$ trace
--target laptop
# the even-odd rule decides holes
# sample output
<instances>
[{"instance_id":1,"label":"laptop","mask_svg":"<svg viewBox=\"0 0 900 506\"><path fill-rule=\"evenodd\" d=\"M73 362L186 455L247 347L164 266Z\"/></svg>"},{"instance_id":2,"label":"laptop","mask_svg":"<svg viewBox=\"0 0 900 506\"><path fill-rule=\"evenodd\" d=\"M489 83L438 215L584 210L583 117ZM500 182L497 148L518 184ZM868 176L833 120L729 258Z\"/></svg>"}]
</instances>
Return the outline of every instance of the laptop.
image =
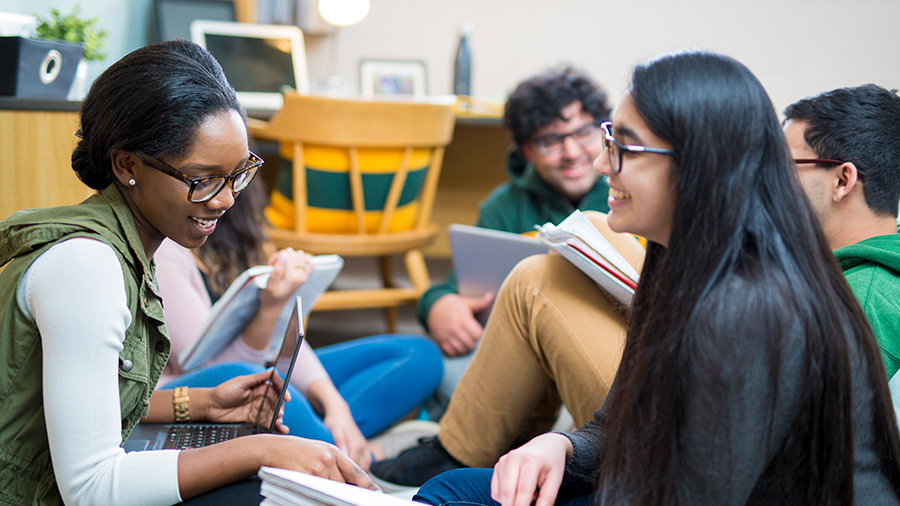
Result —
<instances>
[{"instance_id":1,"label":"laptop","mask_svg":"<svg viewBox=\"0 0 900 506\"><path fill-rule=\"evenodd\" d=\"M496 296L504 280L515 265L523 259L529 256L548 252L548 246L536 238L519 234L459 224L451 224L448 229L454 267L457 277L459 295L479 297L486 292L491 292ZM482 326L486 323L493 304L475 315Z\"/></svg>"},{"instance_id":2,"label":"laptop","mask_svg":"<svg viewBox=\"0 0 900 506\"><path fill-rule=\"evenodd\" d=\"M139 423L123 446L126 452L136 451L170 449L185 449L202 447L251 434L275 432L276 424L301 346L305 336L303 325L301 298L297 296L295 300L292 314L282 344L295 343L290 363L285 375L272 416L271 420L261 420L262 402L254 423L233 424L213 423ZM273 367L281 353L279 352L265 366ZM267 387L265 397L274 383L270 382ZM276 374L274 367L271 374Z\"/></svg>"},{"instance_id":3,"label":"laptop","mask_svg":"<svg viewBox=\"0 0 900 506\"><path fill-rule=\"evenodd\" d=\"M238 23L204 20L194 20L190 27L192 41L210 51L219 62L229 82L235 90L239 101L247 110L278 111L283 105L283 94L289 92L308 94L310 90L303 35L299 27L292 25L269 25Z\"/></svg>"}]
</instances>

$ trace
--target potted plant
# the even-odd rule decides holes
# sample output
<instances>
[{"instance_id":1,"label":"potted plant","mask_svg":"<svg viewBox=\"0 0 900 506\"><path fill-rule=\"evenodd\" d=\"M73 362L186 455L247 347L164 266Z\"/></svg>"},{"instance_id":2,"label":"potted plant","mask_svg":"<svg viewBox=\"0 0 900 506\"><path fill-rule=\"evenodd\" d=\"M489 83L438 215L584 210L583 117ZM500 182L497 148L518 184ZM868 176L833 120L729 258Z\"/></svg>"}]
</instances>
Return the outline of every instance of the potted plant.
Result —
<instances>
[{"instance_id":1,"label":"potted plant","mask_svg":"<svg viewBox=\"0 0 900 506\"><path fill-rule=\"evenodd\" d=\"M35 14L37 22L36 33L39 38L79 43L83 45L84 51L82 58L78 65L75 78L69 94L70 99L80 100L84 95L87 76L87 61L98 61L106 58L103 48L108 37L108 30L98 28L99 17L86 18L81 16L80 5L76 3L71 12L65 15L61 13L59 9L51 8L49 19Z\"/></svg>"}]
</instances>

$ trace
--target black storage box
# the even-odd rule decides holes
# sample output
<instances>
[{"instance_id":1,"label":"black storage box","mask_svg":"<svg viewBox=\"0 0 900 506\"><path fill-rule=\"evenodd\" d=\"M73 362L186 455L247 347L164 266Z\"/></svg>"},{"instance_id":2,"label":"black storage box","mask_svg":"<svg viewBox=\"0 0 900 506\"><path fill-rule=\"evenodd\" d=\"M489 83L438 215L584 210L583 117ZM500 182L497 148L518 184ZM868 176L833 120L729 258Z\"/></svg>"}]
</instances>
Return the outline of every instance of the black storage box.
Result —
<instances>
[{"instance_id":1,"label":"black storage box","mask_svg":"<svg viewBox=\"0 0 900 506\"><path fill-rule=\"evenodd\" d=\"M77 66L83 54L82 44L59 41L18 37L0 37L0 95L34 98L66 99L75 76Z\"/></svg>"}]
</instances>

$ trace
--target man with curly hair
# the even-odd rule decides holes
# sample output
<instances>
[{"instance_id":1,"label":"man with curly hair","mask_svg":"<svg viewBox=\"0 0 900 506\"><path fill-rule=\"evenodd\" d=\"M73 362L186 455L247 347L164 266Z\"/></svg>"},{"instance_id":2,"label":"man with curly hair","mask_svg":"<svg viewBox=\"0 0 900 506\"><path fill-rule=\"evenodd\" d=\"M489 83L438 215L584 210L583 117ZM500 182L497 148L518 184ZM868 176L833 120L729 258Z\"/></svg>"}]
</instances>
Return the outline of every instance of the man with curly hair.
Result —
<instances>
[{"instance_id":1,"label":"man with curly hair","mask_svg":"<svg viewBox=\"0 0 900 506\"><path fill-rule=\"evenodd\" d=\"M569 66L544 72L520 83L509 97L505 107L504 122L515 144L508 155L507 168L510 180L496 188L480 206L480 216L475 226L517 233L533 232L534 224L557 223L577 209L607 212L607 186L592 168L592 163L603 149L598 124L607 120L610 112L605 91L583 72ZM442 409L470 361L472 353L484 331L475 314L490 305L495 294L486 293L477 298L458 295L456 275L452 270L444 282L433 286L419 299L418 316L447 357L457 357L445 361L445 377L438 394L438 412Z\"/></svg>"}]
</instances>

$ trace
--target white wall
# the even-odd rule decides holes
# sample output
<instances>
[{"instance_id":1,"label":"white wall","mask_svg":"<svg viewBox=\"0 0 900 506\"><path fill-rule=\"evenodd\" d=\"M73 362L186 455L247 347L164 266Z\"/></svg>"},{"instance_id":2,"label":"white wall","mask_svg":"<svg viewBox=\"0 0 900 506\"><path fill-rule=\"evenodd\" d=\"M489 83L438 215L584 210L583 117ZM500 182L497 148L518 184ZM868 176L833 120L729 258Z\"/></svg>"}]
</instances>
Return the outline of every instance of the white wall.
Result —
<instances>
[{"instance_id":1,"label":"white wall","mask_svg":"<svg viewBox=\"0 0 900 506\"><path fill-rule=\"evenodd\" d=\"M900 87L900 0L682 0L624 0L617 2L605 0L373 0L369 16L359 24L339 30L334 37L310 34L307 38L311 78L321 79L328 75L331 50L335 49L334 71L355 88L360 58L420 59L426 62L430 93L449 94L458 28L464 21L472 21L476 27L471 39L474 96L502 99L521 79L565 60L585 69L607 88L614 102L620 98L633 63L661 53L687 47L705 48L728 54L749 65L767 88L778 110L799 98L837 87L873 82L886 87ZM108 64L149 41L152 0L80 0L84 13L101 16L101 24L110 30L108 62L92 65L91 76L97 75ZM23 14L46 13L52 5L68 11L76 0L1 0L0 11Z\"/></svg>"},{"instance_id":2,"label":"white wall","mask_svg":"<svg viewBox=\"0 0 900 506\"><path fill-rule=\"evenodd\" d=\"M799 98L833 88L872 82L887 87L900 87L900 2L893 0L766 0L746 1L718 0L628 0L616 2L604 0L373 0L368 18L338 32L337 73L356 84L359 58L421 59L426 62L430 93L450 93L457 27L469 20L476 26L471 39L474 96L499 97L506 95L523 78L565 60L585 69L606 87L614 101L619 100L633 63L669 51L690 47L710 49L730 55L745 63L763 81L778 111ZM315 77L327 74L328 42L324 37L309 37L311 74Z\"/></svg>"}]
</instances>

